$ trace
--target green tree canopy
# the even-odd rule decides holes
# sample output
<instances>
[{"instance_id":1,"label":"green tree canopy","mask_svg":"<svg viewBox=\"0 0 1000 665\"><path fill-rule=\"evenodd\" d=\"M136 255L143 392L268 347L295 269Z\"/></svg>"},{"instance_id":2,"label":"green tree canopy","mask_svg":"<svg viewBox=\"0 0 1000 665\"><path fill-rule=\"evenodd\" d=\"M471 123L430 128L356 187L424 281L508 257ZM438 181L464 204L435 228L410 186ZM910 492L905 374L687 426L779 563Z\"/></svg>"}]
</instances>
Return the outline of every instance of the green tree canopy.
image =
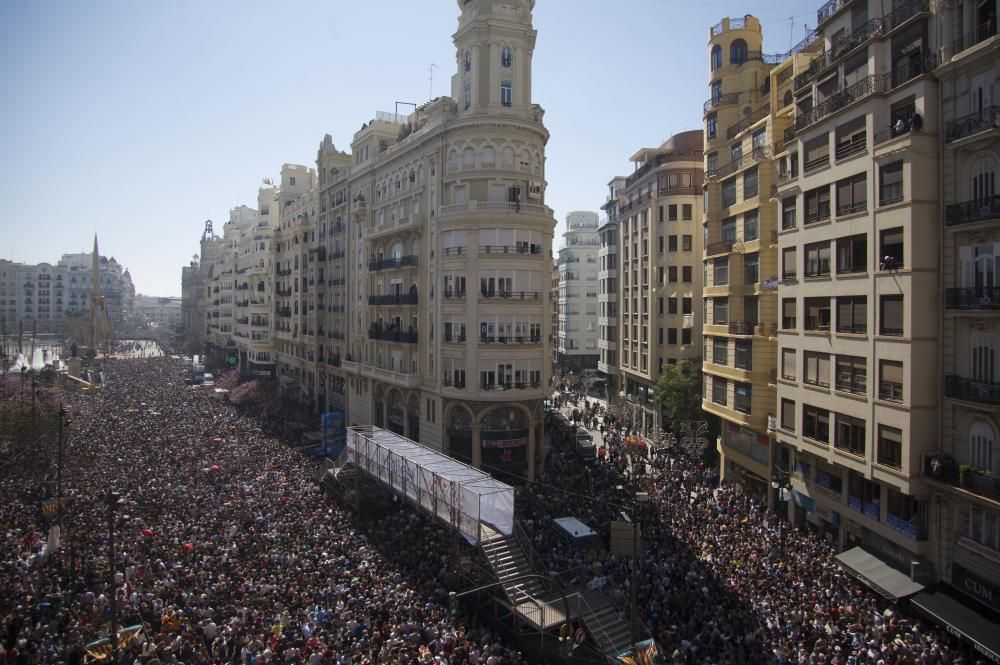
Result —
<instances>
[{"instance_id":1,"label":"green tree canopy","mask_svg":"<svg viewBox=\"0 0 1000 665\"><path fill-rule=\"evenodd\" d=\"M683 422L707 419L701 407L702 381L700 362L693 362L685 360L677 364L663 366L661 376L654 388L654 395L658 404L668 412L671 422Z\"/></svg>"}]
</instances>

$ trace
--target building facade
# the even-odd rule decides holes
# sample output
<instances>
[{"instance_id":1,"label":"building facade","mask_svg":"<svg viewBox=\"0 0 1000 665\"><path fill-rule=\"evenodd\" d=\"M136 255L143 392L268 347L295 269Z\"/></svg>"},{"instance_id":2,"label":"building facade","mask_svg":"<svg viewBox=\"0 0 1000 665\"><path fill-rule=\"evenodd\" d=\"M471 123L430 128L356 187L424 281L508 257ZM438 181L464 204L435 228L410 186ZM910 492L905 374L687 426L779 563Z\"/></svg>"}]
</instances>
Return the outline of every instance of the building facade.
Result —
<instances>
[{"instance_id":1,"label":"building facade","mask_svg":"<svg viewBox=\"0 0 1000 665\"><path fill-rule=\"evenodd\" d=\"M632 404L636 429L646 436L655 436L664 425L663 415L654 398L654 389L660 378L663 366L687 360L697 363L702 354L702 308L701 295L702 218L703 156L702 133L696 130L675 135L657 148L644 148L631 157L636 168L620 189L618 253L620 260L620 396Z\"/></svg>"},{"instance_id":2,"label":"building facade","mask_svg":"<svg viewBox=\"0 0 1000 665\"><path fill-rule=\"evenodd\" d=\"M608 185L609 191L605 204L601 207L606 216L598 227L599 244L598 259L598 345L599 355L597 368L599 377L605 381L604 397L609 400L617 396L619 389L619 322L618 315L620 280L620 266L618 252L618 219L620 199L619 195L625 184L625 177L615 177Z\"/></svg>"},{"instance_id":3,"label":"building facade","mask_svg":"<svg viewBox=\"0 0 1000 665\"><path fill-rule=\"evenodd\" d=\"M599 356L597 345L599 335L597 321L598 259L599 243L598 236L599 216L595 213L582 211L568 213L566 223L567 228L563 235L563 246L558 250L559 289L558 311L559 321L557 364L561 373L581 373L587 370L596 370Z\"/></svg>"},{"instance_id":4,"label":"building facade","mask_svg":"<svg viewBox=\"0 0 1000 665\"><path fill-rule=\"evenodd\" d=\"M329 135L320 144L315 169L285 164L279 186L261 190L259 222L243 233L217 238L208 226L198 267L207 301L203 319L209 343L219 348L231 334L240 365L263 371L269 357L282 390L319 410L344 410L349 424L383 426L502 476L533 477L542 459L542 404L551 379L550 348L553 215L545 203L544 147L548 139L541 108L531 99L531 60L537 35L532 25L533 0L495 4L488 0L462 0L455 42L457 71L452 79L452 96L433 99L406 116L381 112L355 132L348 152L337 150ZM232 312L232 331L224 330L228 304ZM232 276L233 303L223 300ZM193 264L184 274L195 284ZM268 329L270 339L253 339Z\"/></svg>"}]
</instances>

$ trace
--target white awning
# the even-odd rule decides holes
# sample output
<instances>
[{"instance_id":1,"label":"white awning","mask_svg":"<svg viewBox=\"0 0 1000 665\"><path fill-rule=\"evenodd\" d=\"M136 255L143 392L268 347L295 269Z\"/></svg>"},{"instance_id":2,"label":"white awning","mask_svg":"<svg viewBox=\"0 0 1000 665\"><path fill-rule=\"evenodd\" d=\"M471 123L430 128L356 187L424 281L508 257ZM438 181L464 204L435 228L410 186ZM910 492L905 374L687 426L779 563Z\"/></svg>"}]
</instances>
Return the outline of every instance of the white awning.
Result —
<instances>
[{"instance_id":1,"label":"white awning","mask_svg":"<svg viewBox=\"0 0 1000 665\"><path fill-rule=\"evenodd\" d=\"M860 547L856 547L836 555L836 560L845 570L865 584L887 598L897 600L916 594L924 589L923 585L913 581L910 577L898 571Z\"/></svg>"}]
</instances>

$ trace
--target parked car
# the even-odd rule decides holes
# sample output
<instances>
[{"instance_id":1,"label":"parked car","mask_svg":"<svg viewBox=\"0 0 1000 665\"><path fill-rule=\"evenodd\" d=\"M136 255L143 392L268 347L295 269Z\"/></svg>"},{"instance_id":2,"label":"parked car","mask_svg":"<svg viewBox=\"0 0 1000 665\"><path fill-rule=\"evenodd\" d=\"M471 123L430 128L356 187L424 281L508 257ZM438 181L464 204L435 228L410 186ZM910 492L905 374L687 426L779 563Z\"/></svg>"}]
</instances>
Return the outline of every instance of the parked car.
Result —
<instances>
[{"instance_id":1,"label":"parked car","mask_svg":"<svg viewBox=\"0 0 1000 665\"><path fill-rule=\"evenodd\" d=\"M591 433L582 427L578 427L576 432L575 443L575 451L578 457L585 462L589 462L597 459L597 448Z\"/></svg>"}]
</instances>

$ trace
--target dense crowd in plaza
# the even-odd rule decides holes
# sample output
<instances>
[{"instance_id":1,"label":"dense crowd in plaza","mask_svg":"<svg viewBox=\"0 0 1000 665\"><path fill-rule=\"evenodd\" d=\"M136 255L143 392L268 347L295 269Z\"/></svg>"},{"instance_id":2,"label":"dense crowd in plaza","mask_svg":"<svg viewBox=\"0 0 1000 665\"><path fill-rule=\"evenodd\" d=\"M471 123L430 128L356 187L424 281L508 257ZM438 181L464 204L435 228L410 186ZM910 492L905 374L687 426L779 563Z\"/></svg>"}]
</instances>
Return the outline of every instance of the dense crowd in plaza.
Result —
<instances>
[{"instance_id":1,"label":"dense crowd in plaza","mask_svg":"<svg viewBox=\"0 0 1000 665\"><path fill-rule=\"evenodd\" d=\"M570 437L555 436L543 479L521 495L517 509L551 570L577 570L577 581L596 580L625 608L633 578L631 560L611 555L595 564L588 560L588 551L558 536L548 525L551 518L572 514L607 536L609 520L619 519L623 507L642 524L643 553L637 572L637 604L642 620L656 638L663 653L676 664L714 663L870 664L986 663L967 654L949 635L924 624L854 580L836 565L833 547L807 531L785 529L782 537L762 502L743 493L738 485L718 483L718 471L676 447L653 452L645 448L626 445L624 433L614 426L605 428L605 463L583 466L573 453ZM646 492L648 502L635 504L636 492Z\"/></svg>"},{"instance_id":2,"label":"dense crowd in plaza","mask_svg":"<svg viewBox=\"0 0 1000 665\"><path fill-rule=\"evenodd\" d=\"M108 361L107 384L98 394L66 396L78 424L67 444L63 546L57 555L45 556L46 522L38 507L42 493L9 470L0 480L0 664L81 663L87 644L108 635L111 603L118 601L118 626L147 625L122 653L120 662L271 664L458 663L497 665L523 662L518 654L502 645L489 628L471 617L449 617L447 595L451 541L441 528L402 505L376 523L357 521L314 485L307 460L201 389L184 386L181 367L167 358ZM116 510L116 599L111 596L107 563L108 510L104 497L111 487L122 495Z\"/></svg>"},{"instance_id":3,"label":"dense crowd in plaza","mask_svg":"<svg viewBox=\"0 0 1000 665\"><path fill-rule=\"evenodd\" d=\"M203 389L184 386L181 366L167 358L140 358L146 350L120 349L133 359L107 361L107 383L100 393L65 396L77 422L66 449L64 529L61 548L47 554L47 529L54 517L38 507L53 488L27 482L12 468L0 474L0 664L81 663L88 645L108 634L112 603L116 603L118 626L146 626L121 652L120 663L346 664L385 663L501 665L526 661L473 615L449 616L447 592L457 584L451 538L442 527L401 503L375 521L350 514L313 483L310 462ZM641 616L671 663L911 664L972 662L951 641L860 586L835 565L831 547L806 532L790 531L782 548L767 510L732 486L718 486L716 473L678 449L644 456L613 427L606 427L602 460L585 466L572 454L568 438L554 437L542 480L526 485L517 498L518 515L552 571L570 571L563 579L599 586L625 608L632 577L631 561L612 555L597 561L549 528L550 518L572 514L603 532L640 490L650 497L633 515L641 520L644 546L636 590ZM116 591L109 585L107 491L113 488L122 496L116 507Z\"/></svg>"}]
</instances>

